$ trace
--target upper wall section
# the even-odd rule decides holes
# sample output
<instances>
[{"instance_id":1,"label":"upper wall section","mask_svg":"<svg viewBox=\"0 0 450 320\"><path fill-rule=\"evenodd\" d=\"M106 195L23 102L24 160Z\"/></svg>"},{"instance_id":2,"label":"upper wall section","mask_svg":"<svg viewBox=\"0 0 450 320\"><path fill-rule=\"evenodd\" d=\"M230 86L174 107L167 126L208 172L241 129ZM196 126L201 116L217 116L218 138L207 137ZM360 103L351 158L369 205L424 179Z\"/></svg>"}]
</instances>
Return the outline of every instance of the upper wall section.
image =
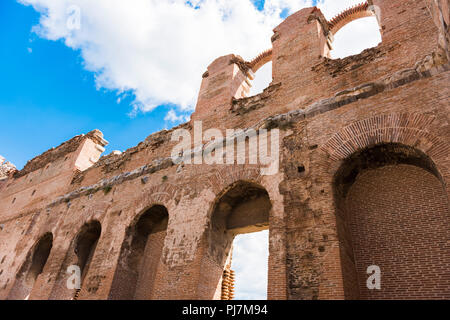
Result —
<instances>
[{"instance_id":1,"label":"upper wall section","mask_svg":"<svg viewBox=\"0 0 450 320\"><path fill-rule=\"evenodd\" d=\"M27 162L24 168L13 175L15 179L19 178L37 170L41 169L49 164L54 163L64 158L64 162L69 159L71 154L75 154L82 145L87 143L91 145L96 145L98 150L91 155L90 156L86 150L79 150L84 152L76 155L82 156L82 159L76 159L76 167L80 170L84 170L96 162L103 151L108 142L103 139L103 135L99 130L95 130L85 135L80 135L75 137L70 140L63 143L59 146L51 149ZM89 147L89 151L93 151L93 147Z\"/></svg>"},{"instance_id":2,"label":"upper wall section","mask_svg":"<svg viewBox=\"0 0 450 320\"><path fill-rule=\"evenodd\" d=\"M330 21L325 18L318 8L305 8L291 15L275 28L272 40L272 48L253 61L249 62L243 61L240 57L232 55L222 57L213 62L204 75L193 120L202 120L204 127L221 127L223 120L232 118L233 101L245 97L248 90L248 83L256 69L271 60L273 64L272 68L273 84L280 88L273 94L263 93L266 104L271 106L264 115L269 116L303 108L316 101L330 97L341 91L353 88L364 83L370 83L404 69L412 68L429 55L435 64L444 64L448 60L445 56L441 36L442 32L437 25L433 7L438 3L443 9L439 12L446 12L448 0L435 1L427 0L370 0L360 5L346 10ZM353 20L377 14L383 41L378 47L366 50L360 54L342 59L332 60L329 56L334 34L346 24ZM254 118L255 123L262 119ZM442 24L444 29L449 25Z\"/></svg>"},{"instance_id":3,"label":"upper wall section","mask_svg":"<svg viewBox=\"0 0 450 320\"><path fill-rule=\"evenodd\" d=\"M90 167L98 161L108 142L103 139L103 135L99 130L95 130L85 135L77 136L55 148L51 149L39 156L29 161L21 171L17 171L4 181L0 198L0 218L4 220L13 216L16 212L26 210L31 210L40 203L51 201L54 197L66 193L76 170L83 171Z\"/></svg>"}]
</instances>

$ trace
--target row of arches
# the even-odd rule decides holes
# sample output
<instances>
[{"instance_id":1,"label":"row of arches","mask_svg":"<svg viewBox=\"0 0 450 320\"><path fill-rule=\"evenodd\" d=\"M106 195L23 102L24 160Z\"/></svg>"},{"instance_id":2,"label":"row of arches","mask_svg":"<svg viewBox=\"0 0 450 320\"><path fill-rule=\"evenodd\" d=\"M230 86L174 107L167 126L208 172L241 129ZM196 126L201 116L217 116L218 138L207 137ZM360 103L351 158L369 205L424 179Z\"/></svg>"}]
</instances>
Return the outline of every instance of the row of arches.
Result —
<instances>
[{"instance_id":1,"label":"row of arches","mask_svg":"<svg viewBox=\"0 0 450 320\"><path fill-rule=\"evenodd\" d=\"M85 278L92 260L94 252L101 234L101 223L95 220L85 224L72 242L70 248L67 253L61 270L58 274L55 288L51 294L50 298L73 300L80 289L70 290L67 289L67 280L66 273L67 267L73 265L79 267L81 277L80 281L82 285ZM29 297L39 277L42 273L49 257L53 244L53 233L45 233L32 248L27 256L25 261L18 273L13 287L9 294L8 299L15 300L28 300Z\"/></svg>"},{"instance_id":2,"label":"row of arches","mask_svg":"<svg viewBox=\"0 0 450 320\"><path fill-rule=\"evenodd\" d=\"M137 216L126 230L108 299L115 300L146 300L154 298L152 294L158 267L161 257L168 226L169 216L167 208L162 205L153 205ZM214 267L206 266L204 271L211 274L219 286L222 279L225 264L230 255L233 241L237 235L258 232L269 229L269 212L271 208L271 203L267 191L258 184L239 180L220 195L211 212L211 222L206 233L210 244L207 255L215 261ZM81 289L85 287L85 281L98 243L102 232L100 221L94 220L84 224L71 243L59 271L49 298L59 300L76 300ZM53 233L45 233L31 249L18 273L14 284L7 299L16 300L28 299L49 258L53 245ZM80 289L68 289L67 282L70 275L66 272L70 266L78 266L80 270ZM216 295L215 286L208 285L211 290L207 294L212 298Z\"/></svg>"},{"instance_id":3,"label":"row of arches","mask_svg":"<svg viewBox=\"0 0 450 320\"><path fill-rule=\"evenodd\" d=\"M449 297L450 282L445 266L450 264L450 216L449 201L443 177L430 157L416 148L399 143L379 143L353 153L343 161L334 175L333 194L345 297L351 299L387 299ZM218 194L209 214L209 224L205 232L207 246L201 269L204 276L200 277L198 287L207 288L204 297L220 297L221 283L225 268L229 265L233 242L237 235L268 230L273 204L267 190L256 182L239 180ZM137 216L126 230L108 299L118 300L145 299L159 298L153 291L162 257L169 219L169 211L162 205L152 205ZM50 299L73 299L77 297L78 290L68 290L66 286L66 268L71 265L79 265L81 272L81 285L82 289L102 232L101 224L97 221L90 221L83 226L71 243L51 294ZM27 299L44 268L53 246L53 234L47 233L41 237L33 247L19 271L14 285L9 294L9 299ZM371 264L381 267L383 278L383 290L373 292L367 288L367 269Z\"/></svg>"},{"instance_id":4,"label":"row of arches","mask_svg":"<svg viewBox=\"0 0 450 320\"><path fill-rule=\"evenodd\" d=\"M149 274L148 269L155 269L155 257L161 254L164 237L167 228L168 216L167 210L164 206L154 205L137 218L127 230L125 239L120 252L120 262L115 275L110 299L118 299L125 300L150 298L145 293L147 285L152 283L154 272ZM71 243L56 279L55 285L49 299L66 300L76 300L82 288L102 232L100 221L94 220L84 224ZM48 260L53 244L53 233L45 233L31 249L18 273L14 284L8 296L9 300L27 300L31 293ZM66 272L70 266L78 266L80 273L80 288L68 289L67 282L70 275ZM155 249L154 242L160 244ZM151 261L147 261L146 257L152 257Z\"/></svg>"}]
</instances>

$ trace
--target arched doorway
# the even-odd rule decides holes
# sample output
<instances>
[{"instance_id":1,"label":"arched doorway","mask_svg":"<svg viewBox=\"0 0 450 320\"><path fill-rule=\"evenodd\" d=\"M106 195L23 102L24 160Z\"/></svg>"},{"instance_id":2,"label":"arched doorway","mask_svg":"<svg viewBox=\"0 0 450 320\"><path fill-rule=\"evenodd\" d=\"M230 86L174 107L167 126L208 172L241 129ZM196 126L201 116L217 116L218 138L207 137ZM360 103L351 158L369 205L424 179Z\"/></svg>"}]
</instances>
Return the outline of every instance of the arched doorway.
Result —
<instances>
[{"instance_id":1,"label":"arched doorway","mask_svg":"<svg viewBox=\"0 0 450 320\"><path fill-rule=\"evenodd\" d=\"M200 284L200 288L206 291L199 294L206 299L223 299L225 300L233 298L234 282L232 268L233 264L232 255L232 250L233 242L236 236L264 231L269 229L269 215L272 205L267 191L261 186L251 182L239 181L228 188L220 195L213 206L210 223L209 227L206 234L208 247L205 260L202 266L205 275ZM245 263L251 263L250 260ZM259 268L256 264L254 267Z\"/></svg>"},{"instance_id":2,"label":"arched doorway","mask_svg":"<svg viewBox=\"0 0 450 320\"><path fill-rule=\"evenodd\" d=\"M130 227L126 231L126 235L121 250L118 263L112 285L109 298L113 300L145 300L153 298L153 287L165 240L169 217L167 209L161 205L155 205L150 208L140 215Z\"/></svg>"},{"instance_id":3,"label":"arched doorway","mask_svg":"<svg viewBox=\"0 0 450 320\"><path fill-rule=\"evenodd\" d=\"M450 265L450 214L448 197L441 177L434 164L427 155L416 149L402 144L390 143L372 146L356 153L346 159L336 174L334 182L334 190L337 212L336 216L340 241L342 267L346 299L450 299L450 279L448 275L448 265ZM372 266L379 267L381 288L368 289L367 280L373 272L367 269Z\"/></svg>"},{"instance_id":4,"label":"arched doorway","mask_svg":"<svg viewBox=\"0 0 450 320\"><path fill-rule=\"evenodd\" d=\"M36 281L40 274L42 274L44 268L50 254L53 243L53 237L52 233L45 233L38 241L28 254L24 263L17 274L15 282L9 294L8 299L11 300L27 300L32 291Z\"/></svg>"},{"instance_id":5,"label":"arched doorway","mask_svg":"<svg viewBox=\"0 0 450 320\"><path fill-rule=\"evenodd\" d=\"M65 300L77 299L83 286L84 281L89 270L90 265L95 252L96 247L101 234L101 225L99 221L94 220L83 225L77 235L72 242L59 273L54 287L51 294L50 299ZM81 289L69 289L67 286L67 281L69 277L68 270L69 266L75 266L79 267L80 275L81 276L80 281Z\"/></svg>"}]
</instances>

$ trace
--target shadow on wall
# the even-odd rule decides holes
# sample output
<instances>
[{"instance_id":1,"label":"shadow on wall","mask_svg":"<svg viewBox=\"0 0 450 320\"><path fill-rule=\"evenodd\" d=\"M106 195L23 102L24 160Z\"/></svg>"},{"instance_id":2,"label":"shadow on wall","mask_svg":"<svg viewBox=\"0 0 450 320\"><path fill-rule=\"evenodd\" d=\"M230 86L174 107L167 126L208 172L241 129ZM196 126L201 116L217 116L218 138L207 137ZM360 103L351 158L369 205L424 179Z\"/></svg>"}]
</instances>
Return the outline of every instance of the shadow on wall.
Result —
<instances>
[{"instance_id":1,"label":"shadow on wall","mask_svg":"<svg viewBox=\"0 0 450 320\"><path fill-rule=\"evenodd\" d=\"M50 300L76 300L80 292L83 287L84 281L89 270L90 265L95 252L96 247L100 237L102 228L99 221L94 220L83 225L71 244L58 275L55 285L50 296ZM77 290L77 289L72 290L67 288L67 282L69 275L67 272L68 268L73 265L80 267L81 278L80 281L81 289Z\"/></svg>"},{"instance_id":2,"label":"shadow on wall","mask_svg":"<svg viewBox=\"0 0 450 320\"><path fill-rule=\"evenodd\" d=\"M24 263L17 274L15 282L8 297L8 300L28 300L29 297L38 278L42 273L49 256L53 243L53 236L51 233L47 233L42 236L32 249L30 250Z\"/></svg>"},{"instance_id":3,"label":"shadow on wall","mask_svg":"<svg viewBox=\"0 0 450 320\"><path fill-rule=\"evenodd\" d=\"M360 151L344 161L335 178L335 200L345 293L347 299L425 299L450 299L450 291L441 289L450 287L448 271L441 266L450 265L449 229L450 217L449 202L441 176L430 158L420 151L408 146L393 143L379 145ZM381 269L381 290L368 290L366 282L368 278L367 269L374 264Z\"/></svg>"},{"instance_id":4,"label":"shadow on wall","mask_svg":"<svg viewBox=\"0 0 450 320\"><path fill-rule=\"evenodd\" d=\"M164 206L156 205L147 210L127 229L125 239L122 246L116 271L111 288L109 300L148 300L152 299L152 291L158 267L161 257L168 224L168 211Z\"/></svg>"}]
</instances>

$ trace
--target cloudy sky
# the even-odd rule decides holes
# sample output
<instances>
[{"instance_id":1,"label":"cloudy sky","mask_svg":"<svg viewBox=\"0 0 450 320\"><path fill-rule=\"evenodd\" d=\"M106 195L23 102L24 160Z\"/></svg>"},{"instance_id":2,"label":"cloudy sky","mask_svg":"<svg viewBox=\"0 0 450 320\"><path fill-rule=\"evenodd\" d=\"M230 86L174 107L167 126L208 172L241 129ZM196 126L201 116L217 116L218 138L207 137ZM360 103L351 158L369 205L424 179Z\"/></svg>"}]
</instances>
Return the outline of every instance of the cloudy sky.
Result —
<instances>
[{"instance_id":1,"label":"cloudy sky","mask_svg":"<svg viewBox=\"0 0 450 320\"><path fill-rule=\"evenodd\" d=\"M20 168L30 159L72 137L99 128L110 142L107 152L126 149L135 145L152 133L187 121L194 110L202 74L215 58L232 52L249 60L270 47L272 31L286 16L304 7L318 5L328 19L361 0L95 0L0 0L0 36L3 42L0 48L1 91L0 98L0 154ZM368 47L374 46L381 41L376 20L372 18L365 18L350 24L336 35L333 57L342 57L357 53ZM237 278L253 280L245 282L251 289L240 289L243 298L261 297L261 286L253 278L261 272L237 265L240 273ZM242 242L236 252L249 251L259 252L260 248L267 248L267 237L263 234ZM257 74L252 93L261 92L271 81L271 65L267 64ZM265 265L267 257L261 254L254 254L260 257L261 263L255 262L255 266Z\"/></svg>"}]
</instances>

